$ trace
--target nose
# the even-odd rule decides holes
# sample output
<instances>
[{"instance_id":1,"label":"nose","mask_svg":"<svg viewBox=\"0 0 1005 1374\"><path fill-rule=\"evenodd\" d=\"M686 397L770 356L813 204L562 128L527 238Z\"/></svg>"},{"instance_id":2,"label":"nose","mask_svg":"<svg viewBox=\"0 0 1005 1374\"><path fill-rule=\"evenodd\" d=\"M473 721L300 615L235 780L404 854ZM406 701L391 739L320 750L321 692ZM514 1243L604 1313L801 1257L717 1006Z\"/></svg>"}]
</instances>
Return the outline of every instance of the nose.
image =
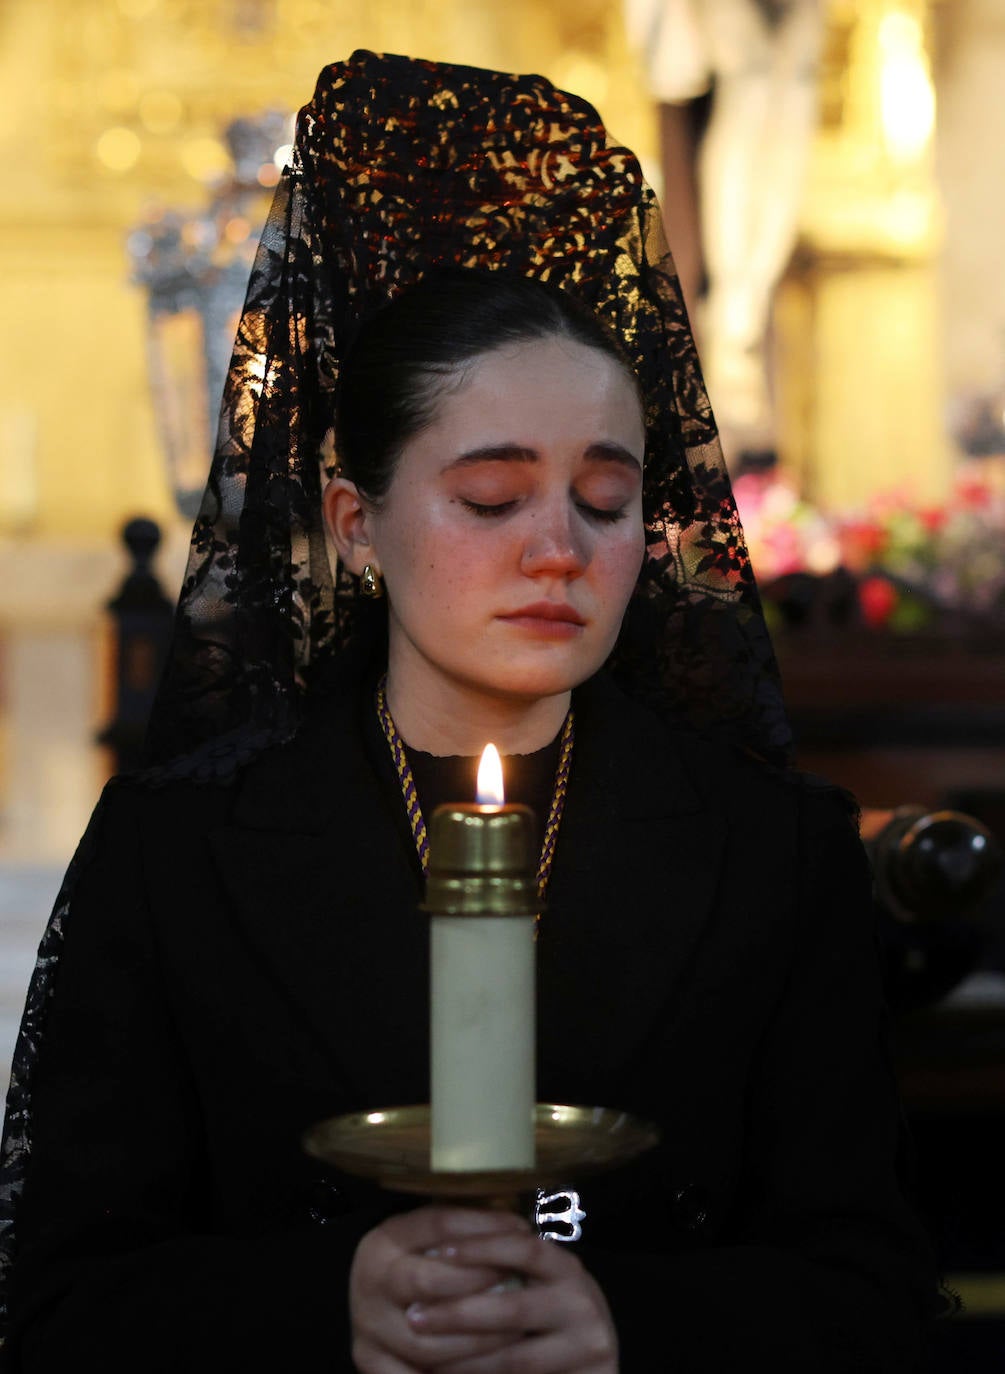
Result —
<instances>
[{"instance_id":1,"label":"nose","mask_svg":"<svg viewBox=\"0 0 1005 1374\"><path fill-rule=\"evenodd\" d=\"M521 571L528 576L547 574L569 578L581 576L590 558L585 531L578 528L568 498L549 502L533 512L521 559Z\"/></svg>"}]
</instances>

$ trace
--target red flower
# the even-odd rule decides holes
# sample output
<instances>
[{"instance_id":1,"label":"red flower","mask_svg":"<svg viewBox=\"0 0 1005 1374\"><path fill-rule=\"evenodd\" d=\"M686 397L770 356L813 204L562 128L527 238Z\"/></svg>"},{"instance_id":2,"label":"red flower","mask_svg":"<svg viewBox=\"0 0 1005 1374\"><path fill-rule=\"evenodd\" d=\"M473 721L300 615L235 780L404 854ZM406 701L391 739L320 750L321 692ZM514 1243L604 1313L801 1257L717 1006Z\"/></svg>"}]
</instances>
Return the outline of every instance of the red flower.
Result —
<instances>
[{"instance_id":1,"label":"red flower","mask_svg":"<svg viewBox=\"0 0 1005 1374\"><path fill-rule=\"evenodd\" d=\"M854 570L866 568L878 560L887 543L887 534L879 523L860 519L848 521L841 526L839 533L839 540L844 564Z\"/></svg>"},{"instance_id":2,"label":"red flower","mask_svg":"<svg viewBox=\"0 0 1005 1374\"><path fill-rule=\"evenodd\" d=\"M974 478L960 478L955 484L953 493L961 506L967 509L982 509L987 507L991 504L992 494L990 486L987 482Z\"/></svg>"},{"instance_id":3,"label":"red flower","mask_svg":"<svg viewBox=\"0 0 1005 1374\"><path fill-rule=\"evenodd\" d=\"M879 576L872 576L862 580L858 587L858 597L864 621L871 628L877 629L885 626L897 604L898 598L896 589L886 578Z\"/></svg>"}]
</instances>

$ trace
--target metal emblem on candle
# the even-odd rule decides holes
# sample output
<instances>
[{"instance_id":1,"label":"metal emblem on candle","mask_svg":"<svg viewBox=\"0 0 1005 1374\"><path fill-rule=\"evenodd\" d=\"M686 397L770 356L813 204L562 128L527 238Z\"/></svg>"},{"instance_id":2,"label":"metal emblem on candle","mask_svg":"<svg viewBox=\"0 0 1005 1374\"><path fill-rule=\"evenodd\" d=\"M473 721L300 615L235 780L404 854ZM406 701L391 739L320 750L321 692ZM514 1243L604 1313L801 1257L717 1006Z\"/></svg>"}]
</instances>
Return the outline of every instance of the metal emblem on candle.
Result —
<instances>
[{"instance_id":1,"label":"metal emblem on candle","mask_svg":"<svg viewBox=\"0 0 1005 1374\"><path fill-rule=\"evenodd\" d=\"M563 1189L549 1194L539 1189L536 1198L534 1221L540 1237L563 1243L574 1243L582 1238L582 1221L586 1219L586 1212L582 1209L580 1196L576 1190ZM556 1229L560 1226L569 1228L568 1232Z\"/></svg>"},{"instance_id":2,"label":"metal emblem on candle","mask_svg":"<svg viewBox=\"0 0 1005 1374\"><path fill-rule=\"evenodd\" d=\"M504 804L500 769L493 792L479 769L479 802L441 806L431 817L427 894L423 907L431 916L431 1074L432 1122L431 1165L434 1170L469 1171L529 1168L534 1164L534 1090L535 1026L534 919L541 907L537 892L533 813L526 807Z\"/></svg>"}]
</instances>

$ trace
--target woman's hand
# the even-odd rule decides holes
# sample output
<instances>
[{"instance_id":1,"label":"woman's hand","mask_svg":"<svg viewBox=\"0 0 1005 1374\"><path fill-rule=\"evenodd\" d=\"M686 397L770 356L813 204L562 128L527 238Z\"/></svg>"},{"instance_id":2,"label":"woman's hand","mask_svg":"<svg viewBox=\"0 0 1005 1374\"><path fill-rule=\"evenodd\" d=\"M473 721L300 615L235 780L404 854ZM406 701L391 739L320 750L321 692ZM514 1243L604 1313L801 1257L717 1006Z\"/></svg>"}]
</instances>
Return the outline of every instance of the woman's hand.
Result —
<instances>
[{"instance_id":1,"label":"woman's hand","mask_svg":"<svg viewBox=\"0 0 1005 1374\"><path fill-rule=\"evenodd\" d=\"M523 1277L524 1285L481 1286L478 1291L417 1301L408 1307L407 1320L412 1330L430 1340L497 1339L503 1344L451 1358L443 1374L587 1374L618 1374L617 1335L603 1293L576 1257L559 1244L541 1239L527 1229L473 1235L441 1247L441 1257L464 1275L503 1271Z\"/></svg>"},{"instance_id":2,"label":"woman's hand","mask_svg":"<svg viewBox=\"0 0 1005 1374\"><path fill-rule=\"evenodd\" d=\"M507 1279L508 1267L488 1263L458 1261L459 1245L468 1241L502 1242L508 1239L534 1240L527 1222L508 1212L485 1212L462 1208L427 1207L389 1218L364 1236L357 1247L350 1274L349 1293L353 1340L353 1360L360 1374L419 1374L454 1361L482 1358L511 1344L523 1333L503 1329L499 1332L428 1331L407 1315L486 1292Z\"/></svg>"}]
</instances>

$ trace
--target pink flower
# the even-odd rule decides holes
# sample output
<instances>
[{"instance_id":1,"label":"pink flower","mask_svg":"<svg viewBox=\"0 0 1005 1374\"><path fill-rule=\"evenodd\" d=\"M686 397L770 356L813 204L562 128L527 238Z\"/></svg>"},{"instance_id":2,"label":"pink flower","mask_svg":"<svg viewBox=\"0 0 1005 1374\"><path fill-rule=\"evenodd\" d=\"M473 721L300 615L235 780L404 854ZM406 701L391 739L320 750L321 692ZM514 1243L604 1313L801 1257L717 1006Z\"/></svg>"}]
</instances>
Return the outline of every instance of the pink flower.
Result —
<instances>
[{"instance_id":1,"label":"pink flower","mask_svg":"<svg viewBox=\"0 0 1005 1374\"><path fill-rule=\"evenodd\" d=\"M780 576L803 570L805 563L801 540L796 530L786 525L777 525L764 533L762 540L762 549L766 551L772 576Z\"/></svg>"},{"instance_id":2,"label":"pink flower","mask_svg":"<svg viewBox=\"0 0 1005 1374\"><path fill-rule=\"evenodd\" d=\"M755 473L744 473L733 480L733 495L742 519L757 515L763 503L766 491L766 484L763 476Z\"/></svg>"}]
</instances>

